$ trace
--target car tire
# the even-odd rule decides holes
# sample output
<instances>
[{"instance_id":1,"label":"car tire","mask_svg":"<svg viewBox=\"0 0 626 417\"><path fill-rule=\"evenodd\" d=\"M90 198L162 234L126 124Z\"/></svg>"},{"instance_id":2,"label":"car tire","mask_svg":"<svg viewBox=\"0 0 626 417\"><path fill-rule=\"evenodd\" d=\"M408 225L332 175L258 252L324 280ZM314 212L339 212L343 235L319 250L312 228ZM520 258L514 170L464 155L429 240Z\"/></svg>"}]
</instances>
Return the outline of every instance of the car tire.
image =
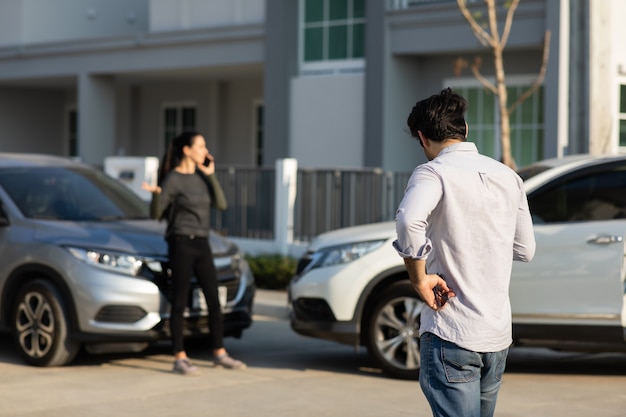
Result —
<instances>
[{"instance_id":1,"label":"car tire","mask_svg":"<svg viewBox=\"0 0 626 417\"><path fill-rule=\"evenodd\" d=\"M420 363L419 348L419 324L421 311L424 305L409 282L397 282L386 289L374 302L366 320L366 343L369 353L383 371L393 377L405 379L418 379Z\"/></svg>"},{"instance_id":2,"label":"car tire","mask_svg":"<svg viewBox=\"0 0 626 417\"><path fill-rule=\"evenodd\" d=\"M13 334L16 347L27 363L37 366L62 366L72 361L79 350L79 344L70 339L69 324L67 313L62 298L54 286L49 281L38 279L25 284L19 291L13 310Z\"/></svg>"}]
</instances>

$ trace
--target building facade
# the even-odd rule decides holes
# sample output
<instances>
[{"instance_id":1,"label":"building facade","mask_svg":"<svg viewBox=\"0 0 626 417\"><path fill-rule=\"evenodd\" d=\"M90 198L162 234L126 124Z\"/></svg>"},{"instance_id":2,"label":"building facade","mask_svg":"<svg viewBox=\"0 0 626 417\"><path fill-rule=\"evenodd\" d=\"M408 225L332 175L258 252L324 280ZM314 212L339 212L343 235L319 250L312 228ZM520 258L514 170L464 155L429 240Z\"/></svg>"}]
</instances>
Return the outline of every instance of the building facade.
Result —
<instances>
[{"instance_id":1,"label":"building facade","mask_svg":"<svg viewBox=\"0 0 626 417\"><path fill-rule=\"evenodd\" d=\"M484 76L493 78L492 53L477 41L453 0L425 1L389 0L0 0L0 150L76 156L96 166L112 155L161 156L171 137L185 128L203 132L220 165L273 166L276 159L295 158L302 167L347 168L373 167L406 172L423 160L422 152L410 139L404 122L415 101L449 86L469 98L470 140L475 141L482 152L499 158L498 114L494 98L461 63L480 57ZM546 76L541 88L512 114L512 153L519 166L544 158L576 153L614 153L626 150L626 49L620 43L626 36L621 20L626 14L626 2L619 0L521 0L504 55L510 97L514 99L533 83L541 65L543 40L547 30L551 32L550 53ZM481 8L482 2L467 1L471 8Z\"/></svg>"}]
</instances>

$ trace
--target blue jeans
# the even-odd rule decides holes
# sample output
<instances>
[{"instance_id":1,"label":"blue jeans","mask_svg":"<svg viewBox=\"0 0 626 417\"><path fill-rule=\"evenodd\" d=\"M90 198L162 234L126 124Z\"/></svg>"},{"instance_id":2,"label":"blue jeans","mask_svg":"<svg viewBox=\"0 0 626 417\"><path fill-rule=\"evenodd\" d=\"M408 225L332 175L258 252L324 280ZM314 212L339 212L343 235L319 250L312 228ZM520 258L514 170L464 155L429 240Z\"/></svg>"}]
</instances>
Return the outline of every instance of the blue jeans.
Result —
<instances>
[{"instance_id":1,"label":"blue jeans","mask_svg":"<svg viewBox=\"0 0 626 417\"><path fill-rule=\"evenodd\" d=\"M424 333L420 338L420 349L421 365L419 378L421 388L429 403L434 417L490 417L494 415L497 397L506 363L508 348L500 352L486 353L473 352L462 348L453 343L446 341L431 333Z\"/></svg>"}]
</instances>

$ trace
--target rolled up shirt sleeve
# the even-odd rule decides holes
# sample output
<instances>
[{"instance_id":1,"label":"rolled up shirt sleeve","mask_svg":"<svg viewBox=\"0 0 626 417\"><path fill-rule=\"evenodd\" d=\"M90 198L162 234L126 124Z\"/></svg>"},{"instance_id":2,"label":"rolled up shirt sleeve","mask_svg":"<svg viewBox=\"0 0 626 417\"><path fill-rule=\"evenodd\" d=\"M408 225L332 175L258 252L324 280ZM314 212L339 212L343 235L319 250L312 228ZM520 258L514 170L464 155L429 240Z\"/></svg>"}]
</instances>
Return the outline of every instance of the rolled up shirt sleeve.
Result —
<instances>
[{"instance_id":1,"label":"rolled up shirt sleeve","mask_svg":"<svg viewBox=\"0 0 626 417\"><path fill-rule=\"evenodd\" d=\"M396 212L396 228L397 240L393 241L393 246L402 258L427 259L432 249L432 242L426 237L426 231L430 214L440 201L443 193L441 182L436 173L424 166L419 166L413 173L408 182L405 194Z\"/></svg>"}]
</instances>

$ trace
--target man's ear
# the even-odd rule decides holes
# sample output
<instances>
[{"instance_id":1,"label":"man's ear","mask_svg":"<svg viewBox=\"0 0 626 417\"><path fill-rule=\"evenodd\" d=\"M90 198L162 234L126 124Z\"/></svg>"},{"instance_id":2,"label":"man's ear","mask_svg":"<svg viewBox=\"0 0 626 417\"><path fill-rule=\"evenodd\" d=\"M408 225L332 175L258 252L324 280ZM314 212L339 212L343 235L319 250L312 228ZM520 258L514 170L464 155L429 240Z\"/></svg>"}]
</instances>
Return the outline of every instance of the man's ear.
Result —
<instances>
[{"instance_id":1,"label":"man's ear","mask_svg":"<svg viewBox=\"0 0 626 417\"><path fill-rule=\"evenodd\" d=\"M428 139L424 136L422 132L418 130L418 140L419 140L422 147L426 147L430 144L429 143Z\"/></svg>"},{"instance_id":2,"label":"man's ear","mask_svg":"<svg viewBox=\"0 0 626 417\"><path fill-rule=\"evenodd\" d=\"M467 122L465 122L466 130L465 135L466 140L468 136L469 128Z\"/></svg>"}]
</instances>

